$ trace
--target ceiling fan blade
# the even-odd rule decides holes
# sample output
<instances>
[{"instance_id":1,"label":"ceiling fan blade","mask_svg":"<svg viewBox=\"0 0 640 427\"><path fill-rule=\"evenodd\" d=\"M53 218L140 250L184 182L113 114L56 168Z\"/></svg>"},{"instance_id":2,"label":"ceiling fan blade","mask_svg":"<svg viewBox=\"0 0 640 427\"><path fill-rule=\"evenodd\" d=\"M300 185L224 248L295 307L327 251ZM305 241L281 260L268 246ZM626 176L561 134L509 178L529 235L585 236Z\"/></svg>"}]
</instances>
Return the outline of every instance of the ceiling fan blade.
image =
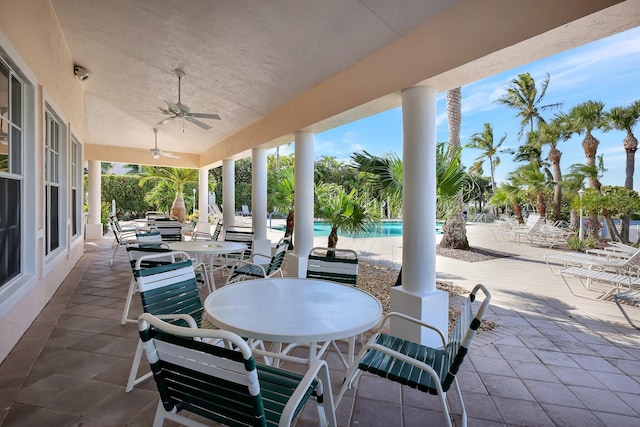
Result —
<instances>
[{"instance_id":1,"label":"ceiling fan blade","mask_svg":"<svg viewBox=\"0 0 640 427\"><path fill-rule=\"evenodd\" d=\"M162 152L161 156L173 158L179 159L180 157L171 153Z\"/></svg>"},{"instance_id":2,"label":"ceiling fan blade","mask_svg":"<svg viewBox=\"0 0 640 427\"><path fill-rule=\"evenodd\" d=\"M218 114L198 113L189 113L188 116L198 118L205 118L210 119L221 120L221 118Z\"/></svg>"},{"instance_id":3,"label":"ceiling fan blade","mask_svg":"<svg viewBox=\"0 0 640 427\"><path fill-rule=\"evenodd\" d=\"M211 126L208 125L204 123L189 116L183 116L185 120L186 120L206 130L211 129Z\"/></svg>"},{"instance_id":4,"label":"ceiling fan blade","mask_svg":"<svg viewBox=\"0 0 640 427\"><path fill-rule=\"evenodd\" d=\"M175 115L168 117L164 119L157 123L159 125L163 125L167 124L170 120L176 117Z\"/></svg>"}]
</instances>

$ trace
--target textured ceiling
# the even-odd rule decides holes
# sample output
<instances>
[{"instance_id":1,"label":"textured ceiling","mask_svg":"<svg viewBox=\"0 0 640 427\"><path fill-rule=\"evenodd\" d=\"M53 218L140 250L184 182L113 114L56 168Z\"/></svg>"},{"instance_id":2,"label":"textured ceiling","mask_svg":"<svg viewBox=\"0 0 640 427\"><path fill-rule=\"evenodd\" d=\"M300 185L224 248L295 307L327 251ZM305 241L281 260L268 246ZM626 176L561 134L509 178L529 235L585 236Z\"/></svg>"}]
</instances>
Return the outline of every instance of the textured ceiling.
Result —
<instances>
[{"instance_id":1,"label":"textured ceiling","mask_svg":"<svg viewBox=\"0 0 640 427\"><path fill-rule=\"evenodd\" d=\"M108 0L52 0L53 4L75 62L90 70L90 77L83 83L86 93L86 143L119 146L140 146L153 143L152 128L164 117L158 108L166 106L164 100L175 102L178 97L178 82L174 70L179 67L187 74L182 80L182 103L190 107L192 112L218 113L222 121L204 120L213 129L203 130L178 118L159 128L158 144L182 152L199 153L259 119L284 102L350 66L409 31L432 16L455 4L458 0L406 0L395 2L384 0L347 1L343 0Z\"/></svg>"},{"instance_id":2,"label":"textured ceiling","mask_svg":"<svg viewBox=\"0 0 640 427\"><path fill-rule=\"evenodd\" d=\"M51 0L74 62L88 69L91 76L82 83L85 90L85 145L123 147L99 152L103 161L145 162L148 157L131 159L125 148L151 149L154 139L152 129L158 126L158 146L166 151L199 154L200 158L190 157L190 165L212 164L261 144L287 143L292 131L303 129L320 131L397 105L399 89L422 82L443 91L640 24L640 0L537 0L316 0ZM194 112L220 114L222 121L201 119L213 128L207 131L179 118L164 125L156 124L166 116L158 109L178 100L177 68L183 70L181 101Z\"/></svg>"}]
</instances>

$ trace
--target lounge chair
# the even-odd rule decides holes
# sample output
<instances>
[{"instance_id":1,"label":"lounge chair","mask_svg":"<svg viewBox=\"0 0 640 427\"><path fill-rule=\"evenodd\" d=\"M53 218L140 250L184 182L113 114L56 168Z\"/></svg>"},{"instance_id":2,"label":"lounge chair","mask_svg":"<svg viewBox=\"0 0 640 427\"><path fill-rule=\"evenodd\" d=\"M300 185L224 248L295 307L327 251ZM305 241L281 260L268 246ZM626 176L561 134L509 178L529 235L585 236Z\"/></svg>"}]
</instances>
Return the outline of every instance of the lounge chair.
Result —
<instances>
[{"instance_id":1,"label":"lounge chair","mask_svg":"<svg viewBox=\"0 0 640 427\"><path fill-rule=\"evenodd\" d=\"M136 224L133 224L122 226L115 215L109 215L108 219L109 225L114 235L114 241L112 245L113 249L113 253L110 261L110 265L113 265L113 262L118 249L121 246L125 246L127 242L132 241L136 239L136 233L138 232L138 228Z\"/></svg>"},{"instance_id":2,"label":"lounge chair","mask_svg":"<svg viewBox=\"0 0 640 427\"><path fill-rule=\"evenodd\" d=\"M637 326L631 319L626 311L623 306L626 302L627 303L637 306L640 306L640 291L633 291L630 290L622 292L614 293L613 296L615 302L630 325L636 329L640 330L640 326Z\"/></svg>"}]
</instances>

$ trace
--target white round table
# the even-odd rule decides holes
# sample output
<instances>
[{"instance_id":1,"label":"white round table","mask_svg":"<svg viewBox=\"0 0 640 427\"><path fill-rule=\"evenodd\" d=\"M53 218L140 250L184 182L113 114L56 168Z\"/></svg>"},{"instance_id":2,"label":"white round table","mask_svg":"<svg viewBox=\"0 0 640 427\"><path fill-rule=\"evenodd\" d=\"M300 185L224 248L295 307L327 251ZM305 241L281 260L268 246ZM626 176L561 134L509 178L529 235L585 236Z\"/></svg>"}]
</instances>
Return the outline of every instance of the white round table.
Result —
<instances>
[{"instance_id":1,"label":"white round table","mask_svg":"<svg viewBox=\"0 0 640 427\"><path fill-rule=\"evenodd\" d=\"M175 242L166 242L173 251L183 251L197 257L202 262L204 262L201 256L210 255L220 255L244 252L247 248L246 244L238 242L216 241L177 241ZM214 271L213 264L213 257L209 257L209 270L210 282L215 287Z\"/></svg>"},{"instance_id":2,"label":"white round table","mask_svg":"<svg viewBox=\"0 0 640 427\"><path fill-rule=\"evenodd\" d=\"M204 307L210 321L215 325L244 337L277 343L309 343L310 354L308 359L311 364L317 357L317 343L351 337L367 331L378 324L382 315L382 306L374 296L357 288L323 280L296 278L271 278L245 281L225 286L215 291L206 298Z\"/></svg>"}]
</instances>

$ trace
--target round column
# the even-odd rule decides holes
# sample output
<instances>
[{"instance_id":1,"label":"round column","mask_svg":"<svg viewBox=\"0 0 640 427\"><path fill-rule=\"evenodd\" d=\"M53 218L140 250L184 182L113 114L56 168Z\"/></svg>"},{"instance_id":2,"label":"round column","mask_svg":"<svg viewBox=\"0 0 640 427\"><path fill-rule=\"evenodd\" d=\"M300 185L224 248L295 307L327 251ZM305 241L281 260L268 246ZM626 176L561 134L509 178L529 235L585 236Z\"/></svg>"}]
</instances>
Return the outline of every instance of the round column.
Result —
<instances>
[{"instance_id":1,"label":"round column","mask_svg":"<svg viewBox=\"0 0 640 427\"><path fill-rule=\"evenodd\" d=\"M267 150L255 147L252 151L252 204L251 208L252 218L252 224L254 231L254 236L256 240L264 240L267 236L266 230L267 200Z\"/></svg>"},{"instance_id":2,"label":"round column","mask_svg":"<svg viewBox=\"0 0 640 427\"><path fill-rule=\"evenodd\" d=\"M223 221L224 229L234 226L235 222L235 161L232 159L224 159L222 163L223 199Z\"/></svg>"}]
</instances>

